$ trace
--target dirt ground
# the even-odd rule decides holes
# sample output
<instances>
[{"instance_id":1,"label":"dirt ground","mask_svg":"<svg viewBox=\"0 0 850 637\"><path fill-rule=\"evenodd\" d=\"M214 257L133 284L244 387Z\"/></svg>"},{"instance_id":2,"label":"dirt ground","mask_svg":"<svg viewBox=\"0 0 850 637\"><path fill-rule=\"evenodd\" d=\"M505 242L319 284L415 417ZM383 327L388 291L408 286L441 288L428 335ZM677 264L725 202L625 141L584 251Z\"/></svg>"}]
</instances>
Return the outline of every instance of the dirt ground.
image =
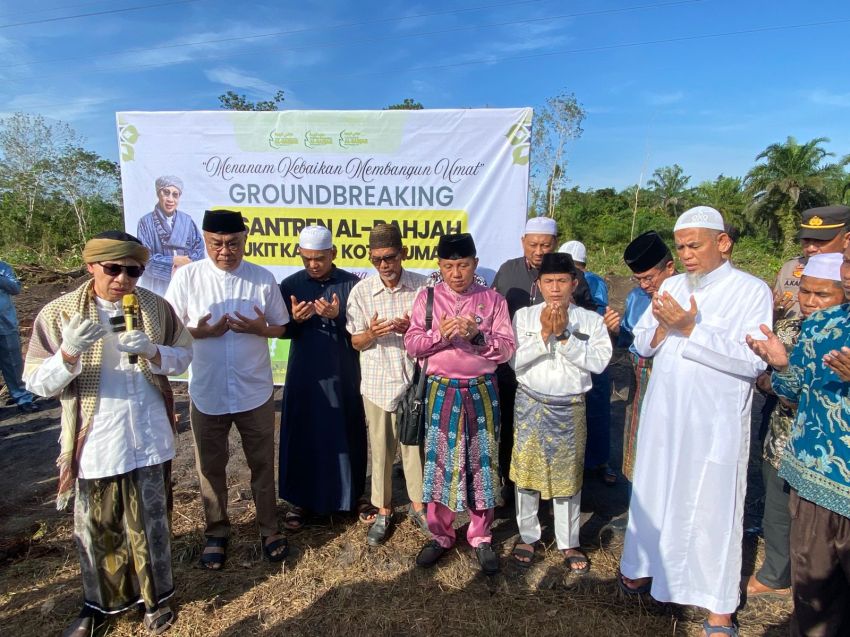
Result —
<instances>
[{"instance_id":1,"label":"dirt ground","mask_svg":"<svg viewBox=\"0 0 850 637\"><path fill-rule=\"evenodd\" d=\"M502 511L494 526L494 540L503 555L503 573L489 579L480 574L470 548L463 541L430 573L416 568L413 560L424 539L402 515L406 505L402 473L396 470L396 528L386 546L370 550L365 543L365 527L346 515L313 519L299 532L290 534L292 553L283 565L271 566L262 560L253 515L249 473L235 432L231 434L231 461L229 467L230 509L234 530L226 569L218 574L194 568L202 546L202 520L185 388L175 383L180 421L174 472L173 555L178 621L169 634L177 636L296 635L435 635L461 631L471 635L565 635L586 636L701 635L702 614L698 610L657 603L647 597L625 599L614 582L623 539L615 523L627 512L628 490L622 476L612 489L588 474L582 494L582 541L593 563L591 574L580 578L567 573L552 540L551 513L543 509L545 547L528 570L513 564L508 554L516 538L516 524L508 512ZM45 401L41 412L20 416L14 406L0 407L0 623L3 634L19 636L57 635L77 614L82 599L77 556L72 539L73 514L54 510L59 409L57 401ZM34 315L45 303L82 282L84 273L58 274L36 269L18 270L26 289L16 300L25 344ZM746 601L738 615L743 636L786 635L791 605L787 598ZM625 352L616 352L612 364L612 467L620 467L622 427L631 371ZM137 613L126 613L110 622L109 635L146 635ZM758 524L761 489L757 462L752 467L746 527ZM608 277L612 307L620 310L631 283L627 277ZM751 574L761 552L758 537L749 535L745 543L744 576ZM281 501L278 513L281 521L287 505Z\"/></svg>"}]
</instances>

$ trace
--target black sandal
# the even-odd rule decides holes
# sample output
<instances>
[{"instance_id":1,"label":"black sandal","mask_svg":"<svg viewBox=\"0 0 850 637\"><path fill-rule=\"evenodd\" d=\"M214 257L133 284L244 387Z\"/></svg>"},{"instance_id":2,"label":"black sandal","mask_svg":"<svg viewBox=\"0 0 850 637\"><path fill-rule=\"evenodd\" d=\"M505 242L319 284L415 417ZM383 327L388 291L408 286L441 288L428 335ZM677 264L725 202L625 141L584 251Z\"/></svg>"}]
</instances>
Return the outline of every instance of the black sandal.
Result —
<instances>
[{"instance_id":1,"label":"black sandal","mask_svg":"<svg viewBox=\"0 0 850 637\"><path fill-rule=\"evenodd\" d=\"M535 552L533 544L527 544L523 542L517 542L514 546L512 552L512 557L517 565L523 568L529 568L534 560ZM531 549L525 548L520 548L527 545Z\"/></svg>"},{"instance_id":2,"label":"black sandal","mask_svg":"<svg viewBox=\"0 0 850 637\"><path fill-rule=\"evenodd\" d=\"M584 552L576 548L564 550L564 562L570 574L583 575L589 572L591 564L590 560ZM568 556L566 551L574 551L578 554ZM580 564L584 562L584 566L576 568L573 567L574 564Z\"/></svg>"},{"instance_id":3,"label":"black sandal","mask_svg":"<svg viewBox=\"0 0 850 637\"><path fill-rule=\"evenodd\" d=\"M281 535L274 541L267 543L268 538L274 536L263 536L261 540L262 542L262 548L265 559L272 563L279 563L286 559L289 553L288 539L284 536ZM280 549L280 552L274 553Z\"/></svg>"},{"instance_id":4,"label":"black sandal","mask_svg":"<svg viewBox=\"0 0 850 637\"><path fill-rule=\"evenodd\" d=\"M228 538L224 537L206 536L206 543L199 559L198 566L203 569L216 571L224 569L226 557L226 551L228 543ZM222 552L205 552L207 548L221 548Z\"/></svg>"}]
</instances>

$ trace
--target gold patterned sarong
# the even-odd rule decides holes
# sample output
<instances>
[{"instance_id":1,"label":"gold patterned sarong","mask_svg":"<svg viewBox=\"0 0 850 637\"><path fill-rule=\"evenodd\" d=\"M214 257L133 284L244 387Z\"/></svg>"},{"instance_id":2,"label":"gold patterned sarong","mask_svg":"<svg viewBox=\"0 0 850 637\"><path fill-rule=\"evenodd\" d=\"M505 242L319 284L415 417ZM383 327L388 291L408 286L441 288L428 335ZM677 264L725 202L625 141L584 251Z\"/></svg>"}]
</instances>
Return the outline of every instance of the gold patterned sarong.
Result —
<instances>
[{"instance_id":1,"label":"gold patterned sarong","mask_svg":"<svg viewBox=\"0 0 850 637\"><path fill-rule=\"evenodd\" d=\"M517 390L515 407L514 440L510 477L517 487L540 492L542 498L571 497L581 490L583 478L584 459L587 431L584 395L576 395L559 397L540 394L520 384Z\"/></svg>"}]
</instances>

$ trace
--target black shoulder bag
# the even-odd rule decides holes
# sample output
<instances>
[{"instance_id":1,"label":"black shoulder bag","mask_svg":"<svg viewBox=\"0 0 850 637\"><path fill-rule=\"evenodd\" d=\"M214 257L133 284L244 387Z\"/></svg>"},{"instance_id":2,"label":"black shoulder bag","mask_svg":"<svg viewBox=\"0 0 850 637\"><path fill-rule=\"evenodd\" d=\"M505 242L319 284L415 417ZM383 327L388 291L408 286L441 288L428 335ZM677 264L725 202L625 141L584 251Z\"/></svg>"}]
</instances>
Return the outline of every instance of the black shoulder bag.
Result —
<instances>
[{"instance_id":1,"label":"black shoulder bag","mask_svg":"<svg viewBox=\"0 0 850 637\"><path fill-rule=\"evenodd\" d=\"M400 443L406 445L418 445L423 442L425 430L424 423L425 401L427 369L427 358L423 361L421 369L418 363L415 368L413 381L406 391L396 410L397 425ZM431 329L432 323L434 288L429 286L426 290L427 296L426 302L425 325L426 331Z\"/></svg>"}]
</instances>

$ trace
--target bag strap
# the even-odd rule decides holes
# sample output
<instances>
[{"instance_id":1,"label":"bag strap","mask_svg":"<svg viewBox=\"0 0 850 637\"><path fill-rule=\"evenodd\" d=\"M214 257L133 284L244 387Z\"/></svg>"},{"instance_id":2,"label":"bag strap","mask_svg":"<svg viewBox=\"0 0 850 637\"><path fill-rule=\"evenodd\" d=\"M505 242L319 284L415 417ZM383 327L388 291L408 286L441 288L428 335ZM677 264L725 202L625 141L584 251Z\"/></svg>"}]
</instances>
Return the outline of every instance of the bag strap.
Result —
<instances>
[{"instance_id":1,"label":"bag strap","mask_svg":"<svg viewBox=\"0 0 850 637\"><path fill-rule=\"evenodd\" d=\"M434 291L434 287L427 287L426 290L427 297L426 302L425 325L425 331L431 330L432 326L433 318L433 311Z\"/></svg>"},{"instance_id":2,"label":"bag strap","mask_svg":"<svg viewBox=\"0 0 850 637\"><path fill-rule=\"evenodd\" d=\"M434 287L426 287L426 302L425 325L426 331L432 329L433 317ZM425 386L425 380L427 372L428 358L426 357L423 361L421 367L420 375L417 387L417 395L421 397L424 396Z\"/></svg>"}]
</instances>

